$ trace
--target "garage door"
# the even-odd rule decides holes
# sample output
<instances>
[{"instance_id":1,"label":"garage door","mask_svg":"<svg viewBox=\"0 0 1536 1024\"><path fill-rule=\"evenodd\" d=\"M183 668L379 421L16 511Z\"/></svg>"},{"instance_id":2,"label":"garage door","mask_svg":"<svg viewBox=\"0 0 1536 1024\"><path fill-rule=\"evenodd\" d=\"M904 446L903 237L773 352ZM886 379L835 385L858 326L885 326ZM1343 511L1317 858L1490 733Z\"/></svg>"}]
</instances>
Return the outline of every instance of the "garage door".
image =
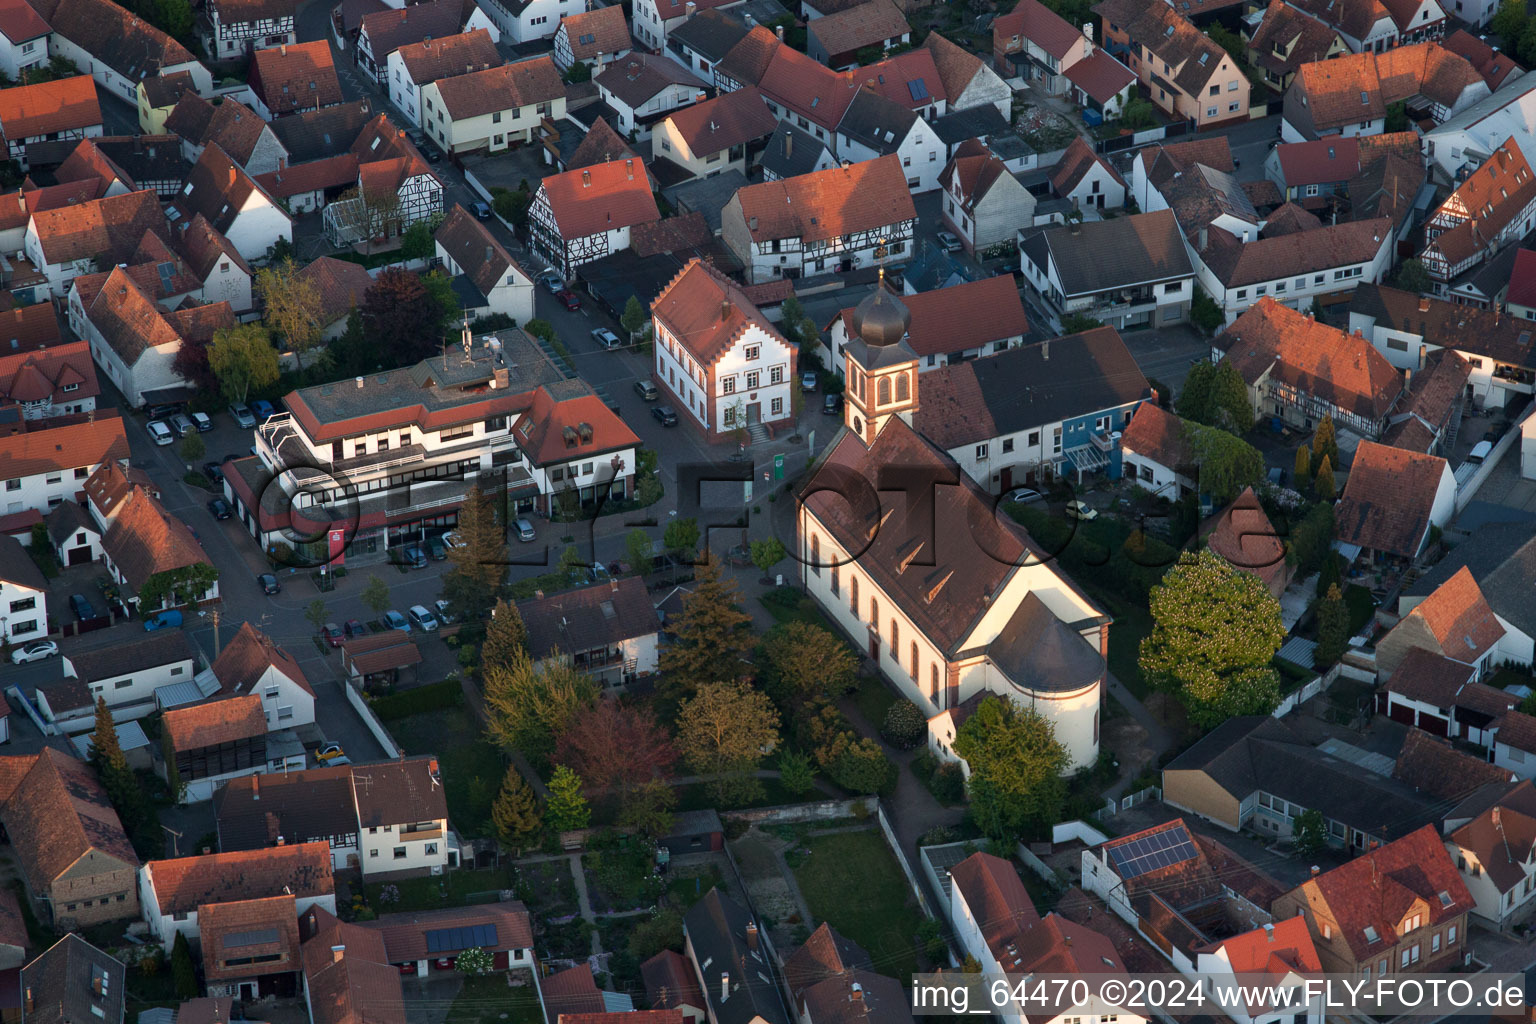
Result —
<instances>
[{"instance_id":1,"label":"garage door","mask_svg":"<svg viewBox=\"0 0 1536 1024\"><path fill-rule=\"evenodd\" d=\"M67 556L66 561L67 565L72 566L90 563L93 560L90 545L72 548L67 550Z\"/></svg>"}]
</instances>

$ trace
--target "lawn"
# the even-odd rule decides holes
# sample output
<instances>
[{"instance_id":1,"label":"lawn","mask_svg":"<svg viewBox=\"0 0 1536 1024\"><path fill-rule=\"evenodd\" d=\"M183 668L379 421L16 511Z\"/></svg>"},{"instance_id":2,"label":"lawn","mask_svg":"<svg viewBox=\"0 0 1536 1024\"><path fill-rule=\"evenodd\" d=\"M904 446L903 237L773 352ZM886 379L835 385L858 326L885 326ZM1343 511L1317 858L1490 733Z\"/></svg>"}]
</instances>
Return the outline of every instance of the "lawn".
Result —
<instances>
[{"instance_id":1,"label":"lawn","mask_svg":"<svg viewBox=\"0 0 1536 1024\"><path fill-rule=\"evenodd\" d=\"M796 881L813 915L869 951L876 971L906 982L918 969L914 937L923 918L896 860L877 830L818 836L805 841L810 854L794 870Z\"/></svg>"},{"instance_id":2,"label":"lawn","mask_svg":"<svg viewBox=\"0 0 1536 1024\"><path fill-rule=\"evenodd\" d=\"M506 868L477 870L455 870L436 876L406 878L391 882L367 884L366 891L369 904L376 912L416 911L497 901L499 891L509 888L513 882ZM385 889L391 889L399 894L398 901L386 901L383 897Z\"/></svg>"},{"instance_id":3,"label":"lawn","mask_svg":"<svg viewBox=\"0 0 1536 1024\"><path fill-rule=\"evenodd\" d=\"M497 973L492 975L465 978L463 986L451 1005L444 1020L445 1024L544 1024L544 1017L535 990L530 986L511 988L507 986L504 974Z\"/></svg>"},{"instance_id":4,"label":"lawn","mask_svg":"<svg viewBox=\"0 0 1536 1024\"><path fill-rule=\"evenodd\" d=\"M892 705L902 699L888 688L879 677L869 676L861 676L858 680L858 687L852 695L853 702L865 718L875 730L881 729L887 712Z\"/></svg>"},{"instance_id":5,"label":"lawn","mask_svg":"<svg viewBox=\"0 0 1536 1024\"><path fill-rule=\"evenodd\" d=\"M835 635L839 635L822 613L813 599L794 588L785 587L769 591L759 598L760 603L778 623L803 622L823 627Z\"/></svg>"},{"instance_id":6,"label":"lawn","mask_svg":"<svg viewBox=\"0 0 1536 1024\"><path fill-rule=\"evenodd\" d=\"M1138 607L1087 583L1087 588L1094 599L1107 610L1114 620L1109 629L1108 665L1111 672L1129 691L1140 699L1145 699L1150 692L1139 667L1139 651L1142 640L1151 632L1153 622L1150 613L1145 607Z\"/></svg>"},{"instance_id":7,"label":"lawn","mask_svg":"<svg viewBox=\"0 0 1536 1024\"><path fill-rule=\"evenodd\" d=\"M435 754L440 762L450 822L460 835L469 838L483 837L489 833L490 809L506 771L500 751L483 739L481 725L467 707L444 708L396 719L388 725L390 732L407 754Z\"/></svg>"}]
</instances>

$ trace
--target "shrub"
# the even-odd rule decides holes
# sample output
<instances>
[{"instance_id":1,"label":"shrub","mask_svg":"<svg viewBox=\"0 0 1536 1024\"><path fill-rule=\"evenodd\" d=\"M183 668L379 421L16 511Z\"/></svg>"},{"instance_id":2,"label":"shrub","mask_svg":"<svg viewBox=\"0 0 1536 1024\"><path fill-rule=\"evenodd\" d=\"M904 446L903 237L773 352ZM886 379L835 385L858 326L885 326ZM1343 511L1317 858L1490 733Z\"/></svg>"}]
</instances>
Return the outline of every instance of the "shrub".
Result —
<instances>
[{"instance_id":1,"label":"shrub","mask_svg":"<svg viewBox=\"0 0 1536 1024\"><path fill-rule=\"evenodd\" d=\"M930 783L931 792L941 803L954 804L961 802L965 796L965 785L963 773L959 765L951 761L939 766Z\"/></svg>"},{"instance_id":2,"label":"shrub","mask_svg":"<svg viewBox=\"0 0 1536 1024\"><path fill-rule=\"evenodd\" d=\"M882 735L893 745L904 750L914 748L925 737L927 726L926 719L919 707L912 700L899 700L891 705L886 714L881 730Z\"/></svg>"},{"instance_id":3,"label":"shrub","mask_svg":"<svg viewBox=\"0 0 1536 1024\"><path fill-rule=\"evenodd\" d=\"M451 679L386 696L373 699L370 707L381 720L390 721L462 704L464 697L462 688L457 679Z\"/></svg>"},{"instance_id":4,"label":"shrub","mask_svg":"<svg viewBox=\"0 0 1536 1024\"><path fill-rule=\"evenodd\" d=\"M960 837L958 831L951 827L942 825L931 828L920 837L918 847L944 845L957 841Z\"/></svg>"}]
</instances>

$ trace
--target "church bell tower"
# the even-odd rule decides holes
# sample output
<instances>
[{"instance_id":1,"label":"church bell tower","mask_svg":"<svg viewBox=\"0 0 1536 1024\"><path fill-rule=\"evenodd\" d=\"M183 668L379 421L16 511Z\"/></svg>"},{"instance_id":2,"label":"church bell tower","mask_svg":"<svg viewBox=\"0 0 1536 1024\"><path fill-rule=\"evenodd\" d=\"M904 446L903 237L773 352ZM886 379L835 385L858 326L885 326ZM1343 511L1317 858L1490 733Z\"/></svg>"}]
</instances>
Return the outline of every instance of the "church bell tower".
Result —
<instances>
[{"instance_id":1,"label":"church bell tower","mask_svg":"<svg viewBox=\"0 0 1536 1024\"><path fill-rule=\"evenodd\" d=\"M898 416L911 426L918 403L918 357L907 339L911 318L909 308L886 286L883 268L875 291L856 306L852 316L852 332L845 348L845 425L869 447L890 418Z\"/></svg>"}]
</instances>

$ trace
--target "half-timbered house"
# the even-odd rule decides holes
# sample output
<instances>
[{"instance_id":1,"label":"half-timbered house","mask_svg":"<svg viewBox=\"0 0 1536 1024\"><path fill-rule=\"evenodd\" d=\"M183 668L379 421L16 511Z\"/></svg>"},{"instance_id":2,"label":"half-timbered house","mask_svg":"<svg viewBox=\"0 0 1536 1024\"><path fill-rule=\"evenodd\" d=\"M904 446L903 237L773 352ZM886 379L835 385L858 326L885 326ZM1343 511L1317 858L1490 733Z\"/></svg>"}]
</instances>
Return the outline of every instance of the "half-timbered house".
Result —
<instances>
[{"instance_id":1,"label":"half-timbered house","mask_svg":"<svg viewBox=\"0 0 1536 1024\"><path fill-rule=\"evenodd\" d=\"M1426 247L1419 256L1434 283L1435 294L1444 294L1450 280L1528 234L1536 222L1536 179L1520 147L1511 136L1446 199L1425 224Z\"/></svg>"},{"instance_id":2,"label":"half-timbered house","mask_svg":"<svg viewBox=\"0 0 1536 1024\"><path fill-rule=\"evenodd\" d=\"M427 220L443 211L443 184L405 134L390 121L387 115L380 114L364 128L350 150L359 162L356 196L327 204L323 211L326 235L334 245L348 245L371 238L395 237L416 221Z\"/></svg>"},{"instance_id":3,"label":"half-timbered house","mask_svg":"<svg viewBox=\"0 0 1536 1024\"><path fill-rule=\"evenodd\" d=\"M297 4L294 0L209 0L203 8L205 20L200 31L205 50L219 60L236 58L260 49L296 43L295 16Z\"/></svg>"},{"instance_id":4,"label":"half-timbered house","mask_svg":"<svg viewBox=\"0 0 1536 1024\"><path fill-rule=\"evenodd\" d=\"M102 135L103 120L94 80L87 75L81 76L0 90L0 133L3 137L8 158L17 161L23 171L27 170L26 150L27 144L44 141L80 139Z\"/></svg>"},{"instance_id":5,"label":"half-timbered house","mask_svg":"<svg viewBox=\"0 0 1536 1024\"><path fill-rule=\"evenodd\" d=\"M860 269L887 263L904 262L909 256L917 217L900 158L893 153L877 159L775 181L759 183L740 189L722 209L722 239L744 264L748 283Z\"/></svg>"},{"instance_id":6,"label":"half-timbered house","mask_svg":"<svg viewBox=\"0 0 1536 1024\"><path fill-rule=\"evenodd\" d=\"M558 266L565 277L573 276L577 267L630 247L630 228L661 219L643 162L633 157L566 171L543 179L530 205L529 216L534 248Z\"/></svg>"}]
</instances>

